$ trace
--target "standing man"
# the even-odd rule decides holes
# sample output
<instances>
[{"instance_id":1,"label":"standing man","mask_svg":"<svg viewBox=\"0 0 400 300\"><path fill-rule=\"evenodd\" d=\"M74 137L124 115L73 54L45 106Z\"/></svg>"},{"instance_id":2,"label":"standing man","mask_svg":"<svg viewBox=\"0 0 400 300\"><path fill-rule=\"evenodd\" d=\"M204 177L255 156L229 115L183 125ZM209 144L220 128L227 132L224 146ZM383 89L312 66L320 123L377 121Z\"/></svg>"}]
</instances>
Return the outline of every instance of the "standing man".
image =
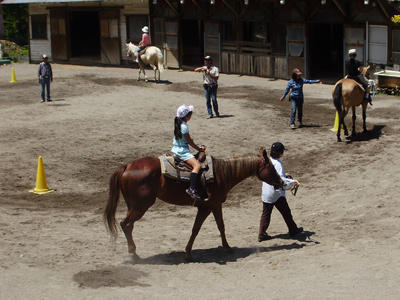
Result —
<instances>
[{"instance_id":1,"label":"standing man","mask_svg":"<svg viewBox=\"0 0 400 300\"><path fill-rule=\"evenodd\" d=\"M196 68L194 71L203 73L203 84L206 101L207 110L210 118L214 117L211 105L210 100L212 100L212 105L216 116L220 118L219 109L218 111L217 92L219 75L219 71L217 67L213 65L212 59L209 55L204 58L204 66Z\"/></svg>"},{"instance_id":2,"label":"standing man","mask_svg":"<svg viewBox=\"0 0 400 300\"><path fill-rule=\"evenodd\" d=\"M47 99L48 103L52 101L50 97L50 82L54 81L53 80L53 78L52 69L50 64L48 61L48 57L45 53L42 56L43 61L40 63L38 71L38 76L39 84L41 84L41 103L45 102L45 87L46 89Z\"/></svg>"}]
</instances>

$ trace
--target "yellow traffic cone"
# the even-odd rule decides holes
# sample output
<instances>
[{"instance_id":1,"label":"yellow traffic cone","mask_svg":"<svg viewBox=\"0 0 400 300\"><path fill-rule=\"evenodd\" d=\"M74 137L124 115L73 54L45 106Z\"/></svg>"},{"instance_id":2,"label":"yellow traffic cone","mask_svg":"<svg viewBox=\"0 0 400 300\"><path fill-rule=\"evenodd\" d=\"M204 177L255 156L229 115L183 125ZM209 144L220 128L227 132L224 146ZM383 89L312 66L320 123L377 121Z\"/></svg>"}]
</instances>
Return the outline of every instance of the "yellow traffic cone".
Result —
<instances>
[{"instance_id":1,"label":"yellow traffic cone","mask_svg":"<svg viewBox=\"0 0 400 300\"><path fill-rule=\"evenodd\" d=\"M11 79L10 83L15 83L17 82L16 77L15 69L13 66L11 69Z\"/></svg>"},{"instance_id":2,"label":"yellow traffic cone","mask_svg":"<svg viewBox=\"0 0 400 300\"><path fill-rule=\"evenodd\" d=\"M334 123L334 127L330 129L331 131L336 132L338 131L339 123L339 115L337 111L336 110L336 114ZM343 126L341 126L341 130L343 130Z\"/></svg>"},{"instance_id":3,"label":"yellow traffic cone","mask_svg":"<svg viewBox=\"0 0 400 300\"><path fill-rule=\"evenodd\" d=\"M43 165L43 161L41 156L39 156L38 161L37 173L36 182L36 187L32 190L28 191L37 194L44 194L49 193L54 191L48 188L46 179L45 172Z\"/></svg>"}]
</instances>

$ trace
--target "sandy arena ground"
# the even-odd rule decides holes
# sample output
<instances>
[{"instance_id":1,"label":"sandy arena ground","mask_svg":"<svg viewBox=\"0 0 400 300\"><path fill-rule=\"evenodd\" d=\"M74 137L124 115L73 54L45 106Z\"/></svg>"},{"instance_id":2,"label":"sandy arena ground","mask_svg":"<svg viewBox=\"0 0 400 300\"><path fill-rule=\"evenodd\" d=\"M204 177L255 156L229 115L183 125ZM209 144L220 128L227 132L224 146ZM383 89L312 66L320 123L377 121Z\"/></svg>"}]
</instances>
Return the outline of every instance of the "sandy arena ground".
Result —
<instances>
[{"instance_id":1,"label":"sandy arena ground","mask_svg":"<svg viewBox=\"0 0 400 300\"><path fill-rule=\"evenodd\" d=\"M220 112L226 117L217 119L207 119L200 74L169 70L162 74L163 84L136 82L137 70L126 68L103 68L53 64L52 102L41 104L36 65L15 64L18 83L10 85L11 66L0 67L0 299L307 299L398 299L400 270L400 151L400 98L378 95L367 113L368 133L339 144L332 130L335 113L330 96L332 85L305 85L305 128L290 130L288 125L290 106L288 102L278 102L287 81L232 75L221 75L219 93ZM223 207L227 238L234 251L230 254L223 252L217 227L212 216L207 219L194 244L193 255L195 262L185 264L183 251L190 235L197 208L172 206L158 201L135 226L134 235L138 253L144 259L135 265L128 255L125 237L120 231L117 243L111 244L102 220L102 211L106 201L109 177L120 164L147 155L157 156L172 147L173 119L177 107L182 103L193 104L196 110L189 126L196 142L208 145L208 153L220 158L256 154L260 146L269 146L278 139L290 149L285 153L284 167L303 183L296 197L287 195L296 222L305 229L305 233L294 239L289 238L285 224L278 212L274 209L269 233L275 238L258 244L257 234L262 205L260 200L261 184L256 178L247 179L233 189ZM28 192L35 184L38 155L43 157L49 187L57 192L40 196ZM124 216L126 207L122 200L117 213L118 220Z\"/></svg>"}]
</instances>

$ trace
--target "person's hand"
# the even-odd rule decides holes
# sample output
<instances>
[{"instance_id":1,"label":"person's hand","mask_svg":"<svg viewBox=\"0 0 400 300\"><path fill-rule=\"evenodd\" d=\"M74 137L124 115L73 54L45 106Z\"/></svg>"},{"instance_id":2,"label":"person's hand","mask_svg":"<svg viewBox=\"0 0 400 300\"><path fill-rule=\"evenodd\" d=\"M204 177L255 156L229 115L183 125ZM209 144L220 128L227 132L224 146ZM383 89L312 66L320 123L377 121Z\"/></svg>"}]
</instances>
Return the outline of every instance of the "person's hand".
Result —
<instances>
[{"instance_id":1,"label":"person's hand","mask_svg":"<svg viewBox=\"0 0 400 300\"><path fill-rule=\"evenodd\" d=\"M281 96L280 101L283 101L284 99L284 97L282 97Z\"/></svg>"},{"instance_id":2,"label":"person's hand","mask_svg":"<svg viewBox=\"0 0 400 300\"><path fill-rule=\"evenodd\" d=\"M39 85L41 83L41 79L39 77L38 81Z\"/></svg>"},{"instance_id":3,"label":"person's hand","mask_svg":"<svg viewBox=\"0 0 400 300\"><path fill-rule=\"evenodd\" d=\"M205 152L206 148L206 146L205 145L201 145L201 148L200 146L201 151Z\"/></svg>"},{"instance_id":4,"label":"person's hand","mask_svg":"<svg viewBox=\"0 0 400 300\"><path fill-rule=\"evenodd\" d=\"M295 187L299 187L300 186L300 182L298 180L294 180L294 185Z\"/></svg>"}]
</instances>

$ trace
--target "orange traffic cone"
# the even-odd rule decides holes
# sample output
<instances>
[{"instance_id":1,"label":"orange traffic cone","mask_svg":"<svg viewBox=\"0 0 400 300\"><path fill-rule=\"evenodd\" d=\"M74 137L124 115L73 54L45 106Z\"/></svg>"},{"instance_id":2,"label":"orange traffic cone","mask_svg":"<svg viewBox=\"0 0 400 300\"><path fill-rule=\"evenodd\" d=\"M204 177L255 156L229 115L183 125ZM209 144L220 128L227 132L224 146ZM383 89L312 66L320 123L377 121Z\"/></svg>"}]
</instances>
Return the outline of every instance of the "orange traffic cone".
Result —
<instances>
[{"instance_id":1,"label":"orange traffic cone","mask_svg":"<svg viewBox=\"0 0 400 300\"><path fill-rule=\"evenodd\" d=\"M43 161L41 156L39 156L38 161L37 174L36 181L36 185L34 189L29 191L30 192L37 194L44 194L49 193L54 191L48 188L46 179L45 172L43 164Z\"/></svg>"}]
</instances>

